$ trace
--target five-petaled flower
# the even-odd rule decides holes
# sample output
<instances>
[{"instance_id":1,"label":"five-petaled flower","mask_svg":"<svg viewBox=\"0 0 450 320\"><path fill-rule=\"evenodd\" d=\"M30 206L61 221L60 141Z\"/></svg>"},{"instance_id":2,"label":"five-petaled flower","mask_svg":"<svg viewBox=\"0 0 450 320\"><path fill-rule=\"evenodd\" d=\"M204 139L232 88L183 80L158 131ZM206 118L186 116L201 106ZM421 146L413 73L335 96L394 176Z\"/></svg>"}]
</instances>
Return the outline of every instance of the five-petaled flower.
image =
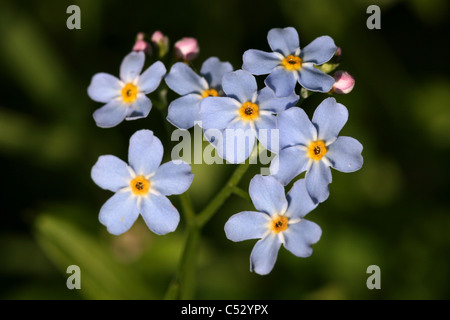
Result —
<instances>
[{"instance_id":1,"label":"five-petaled flower","mask_svg":"<svg viewBox=\"0 0 450 320\"><path fill-rule=\"evenodd\" d=\"M173 65L170 71L165 77L165 81L169 88L183 96L172 101L169 106L167 120L175 126L181 129L188 129L193 127L199 112L199 103L203 98L211 96L219 96L223 95L222 86L222 77L227 73L233 70L232 65L228 62L221 62L217 57L210 57L202 65L199 75L192 70L189 66L182 62L178 62Z\"/></svg>"},{"instance_id":2,"label":"five-petaled flower","mask_svg":"<svg viewBox=\"0 0 450 320\"><path fill-rule=\"evenodd\" d=\"M246 71L238 70L226 74L223 78L222 84L226 97L207 97L200 102L200 109L199 118L202 128L207 131L217 130L221 133L215 137L222 137L215 140L213 144L217 149L219 156L232 163L239 163L245 161L249 156L253 149L256 139L267 149L271 151L278 151L277 134L272 134L276 129L276 114L296 104L299 98L293 91L288 97L276 97L274 93L270 88L266 87L258 91L255 77ZM205 133L208 139L212 138Z\"/></svg>"},{"instance_id":3,"label":"five-petaled flower","mask_svg":"<svg viewBox=\"0 0 450 320\"><path fill-rule=\"evenodd\" d=\"M130 140L128 157L129 165L117 157L110 155L101 156L91 170L91 177L98 186L116 193L101 207L99 218L100 222L105 225L111 234L119 235L129 230L140 214L151 231L157 234L162 235L173 231L177 228L180 218L177 210L166 196L184 193L191 185L193 178L190 167L187 163L170 161L160 165L163 155L163 147L161 141L149 130L140 130L133 134Z\"/></svg>"},{"instance_id":4,"label":"five-petaled flower","mask_svg":"<svg viewBox=\"0 0 450 320\"><path fill-rule=\"evenodd\" d=\"M279 249L282 245L297 257L309 257L312 253L311 245L319 241L322 232L320 227L313 222L303 219L305 215L314 209L317 205L312 200L307 192L304 179L296 181L286 196L284 188L273 176L266 176L256 175L250 182L249 190L250 196L257 211L244 211L231 216L225 225L225 231L227 238L235 242L252 239L259 239L252 250L250 258L250 270L262 275L270 273L276 262Z\"/></svg>"},{"instance_id":5,"label":"five-petaled flower","mask_svg":"<svg viewBox=\"0 0 450 320\"><path fill-rule=\"evenodd\" d=\"M327 98L316 108L311 122L303 109L297 107L281 112L278 116L278 120L281 152L271 162L271 172L283 185L287 185L290 181L302 172L306 171L305 178L308 191L315 202L323 202L329 197L329 184L332 180L330 167L342 172L353 172L360 169L363 163L363 158L361 154L363 148L360 142L353 138L338 135L348 119L348 111L346 107L338 102L333 98Z\"/></svg>"},{"instance_id":6,"label":"five-petaled flower","mask_svg":"<svg viewBox=\"0 0 450 320\"><path fill-rule=\"evenodd\" d=\"M140 74L145 62L145 55L143 51L129 53L123 60L120 67L120 80L112 75L105 73L98 73L94 75L88 88L88 94L91 99L98 102L106 103L104 106L96 110L93 115L95 121L98 126L103 128L114 127L124 120L132 120L146 117L150 112L152 105L151 101L146 95L156 90L166 72L166 68L162 62L158 61L154 63L141 74Z\"/></svg>"},{"instance_id":7,"label":"five-petaled flower","mask_svg":"<svg viewBox=\"0 0 450 320\"><path fill-rule=\"evenodd\" d=\"M255 75L259 75L270 74L265 80L266 85L274 90L277 96L287 96L294 90L297 82L306 89L312 91L325 92L329 92L335 82L333 77L318 70L314 65L320 65L330 60L336 52L337 48L332 38L325 36L318 37L301 50L297 31L292 27L288 27L283 29L279 28L271 29L268 33L268 42L273 52L268 52L252 49L246 51L243 55L243 64L242 68Z\"/></svg>"}]
</instances>

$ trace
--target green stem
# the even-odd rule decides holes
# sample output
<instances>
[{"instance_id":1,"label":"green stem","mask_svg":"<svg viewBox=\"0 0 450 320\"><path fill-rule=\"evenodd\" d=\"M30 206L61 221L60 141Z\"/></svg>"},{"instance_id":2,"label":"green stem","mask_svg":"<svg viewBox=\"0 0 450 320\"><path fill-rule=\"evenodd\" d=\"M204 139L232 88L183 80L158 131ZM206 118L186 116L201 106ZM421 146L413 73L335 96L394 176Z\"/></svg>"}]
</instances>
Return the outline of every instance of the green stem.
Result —
<instances>
[{"instance_id":1,"label":"green stem","mask_svg":"<svg viewBox=\"0 0 450 320\"><path fill-rule=\"evenodd\" d=\"M231 194L236 191L237 186L248 169L251 163L253 163L258 154L258 148L256 144L247 162L240 164L235 170L230 178L219 193L212 200L207 206L204 210L199 213L196 220L199 227L203 227L211 218L222 205Z\"/></svg>"},{"instance_id":2,"label":"green stem","mask_svg":"<svg viewBox=\"0 0 450 320\"><path fill-rule=\"evenodd\" d=\"M249 163L243 163L238 166L222 189L212 200L206 207L206 208L199 213L196 220L198 225L202 227L209 221L216 212L223 204L229 196L233 193L234 189L240 181L245 173L248 169L250 165Z\"/></svg>"},{"instance_id":3,"label":"green stem","mask_svg":"<svg viewBox=\"0 0 450 320\"><path fill-rule=\"evenodd\" d=\"M178 268L175 277L170 284L165 294L164 298L168 300L181 299L192 299L194 294L195 282L195 274L196 260L200 235L200 230L196 224L196 216L188 190L182 194L178 195L187 227L187 237ZM162 114L166 114L167 102L167 88L163 88L159 94L160 100L155 100L154 104L161 113ZM170 122L164 121L165 128L169 138L171 136Z\"/></svg>"},{"instance_id":4,"label":"green stem","mask_svg":"<svg viewBox=\"0 0 450 320\"><path fill-rule=\"evenodd\" d=\"M186 300L192 299L194 295L196 266L197 257L199 240L200 240L200 229L195 226L191 225L188 232L188 236L186 242L183 254L181 260L178 278L180 287L179 292L179 299Z\"/></svg>"},{"instance_id":5,"label":"green stem","mask_svg":"<svg viewBox=\"0 0 450 320\"><path fill-rule=\"evenodd\" d=\"M186 192L180 195L179 196L181 206L186 220L188 224L193 223L195 218L195 211L194 211L191 199L188 193L188 191L186 191Z\"/></svg>"},{"instance_id":6,"label":"green stem","mask_svg":"<svg viewBox=\"0 0 450 320\"><path fill-rule=\"evenodd\" d=\"M187 238L175 279L173 280L168 289L165 296L166 299L184 299L188 300L193 298L195 285L195 275L198 247L202 228L212 217L232 193L236 193L246 197L246 192L239 188L237 186L250 166L257 154L257 148L255 147L248 161L239 165L235 170L230 178L219 193L212 200L198 215L195 214L190 199L186 193L180 195L180 199L187 222Z\"/></svg>"},{"instance_id":7,"label":"green stem","mask_svg":"<svg viewBox=\"0 0 450 320\"><path fill-rule=\"evenodd\" d=\"M249 193L236 186L233 189L233 193L241 197L242 199L251 201L251 197L250 199Z\"/></svg>"},{"instance_id":8,"label":"green stem","mask_svg":"<svg viewBox=\"0 0 450 320\"><path fill-rule=\"evenodd\" d=\"M200 229L191 223L188 227L188 234L178 268L176 276L169 286L164 299L171 300L177 299L188 300L193 299L195 284L195 275L198 247L200 236Z\"/></svg>"}]
</instances>

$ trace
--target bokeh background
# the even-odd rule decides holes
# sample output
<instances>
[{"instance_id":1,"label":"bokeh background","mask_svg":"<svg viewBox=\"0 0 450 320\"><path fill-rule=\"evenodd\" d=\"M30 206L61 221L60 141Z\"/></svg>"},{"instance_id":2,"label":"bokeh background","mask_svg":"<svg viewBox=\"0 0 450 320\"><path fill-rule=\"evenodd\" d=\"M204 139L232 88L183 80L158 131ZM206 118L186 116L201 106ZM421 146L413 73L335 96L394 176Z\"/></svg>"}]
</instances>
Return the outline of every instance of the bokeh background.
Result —
<instances>
[{"instance_id":1,"label":"bokeh background","mask_svg":"<svg viewBox=\"0 0 450 320\"><path fill-rule=\"evenodd\" d=\"M251 48L268 50L267 33L271 28L293 26L299 31L301 44L305 45L320 35L330 35L344 51L340 69L348 70L357 80L352 93L335 97L349 109L349 121L340 134L356 137L363 145L364 167L351 175L334 171L330 198L306 217L322 226L323 238L314 247L313 255L306 259L297 258L282 247L274 271L265 277L249 272L249 256L255 241L234 243L226 239L222 227L230 215L245 210L253 210L252 203L233 195L203 230L196 275L195 299L450 299L450 214L449 197L450 123L449 2L445 0L389 0L243 1L239 0L193 1L59 1L3 0L0 5L0 161L1 165L0 274L0 299L162 299L176 270L186 237L184 220L175 233L157 237L148 230L140 218L130 231L119 237L110 235L98 220L99 209L111 194L95 185L90 178L90 169L100 155L111 153L126 160L129 137L138 129L149 128L164 141L167 151L171 145L164 128L164 114L154 107L148 118L121 124L111 129L97 128L91 113L102 105L89 99L87 90L91 77L98 72L118 73L121 60L131 50L137 32L161 31L170 37L171 44L182 37L197 37L202 51L193 63L198 69L206 58L214 55L240 69L243 51ZM200 210L214 195L236 166L232 165L193 165L195 179L190 191L196 210ZM381 7L381 30L370 30L366 28L367 8L371 3ZM68 30L66 9L72 3L81 8L81 30ZM81 290L69 290L66 286L68 265L78 265L81 269ZM370 290L366 287L367 269L372 264L381 268L381 290ZM326 95L314 95L302 105L309 115ZM260 170L255 164L241 182L241 188L247 190L250 178ZM172 197L173 203L179 207L178 198Z\"/></svg>"}]
</instances>

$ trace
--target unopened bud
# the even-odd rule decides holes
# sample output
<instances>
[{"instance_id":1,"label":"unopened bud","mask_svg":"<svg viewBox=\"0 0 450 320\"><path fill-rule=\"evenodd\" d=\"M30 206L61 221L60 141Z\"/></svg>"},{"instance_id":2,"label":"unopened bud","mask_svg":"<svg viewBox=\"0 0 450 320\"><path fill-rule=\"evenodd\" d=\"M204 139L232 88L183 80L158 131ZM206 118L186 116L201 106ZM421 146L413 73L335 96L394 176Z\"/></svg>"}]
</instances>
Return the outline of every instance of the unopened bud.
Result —
<instances>
[{"instance_id":1,"label":"unopened bud","mask_svg":"<svg viewBox=\"0 0 450 320\"><path fill-rule=\"evenodd\" d=\"M145 35L143 35L145 34L141 32L137 35L135 44L132 50L135 51L142 51L150 55L151 53L151 47L148 42L144 40Z\"/></svg>"},{"instance_id":2,"label":"unopened bud","mask_svg":"<svg viewBox=\"0 0 450 320\"><path fill-rule=\"evenodd\" d=\"M334 54L329 61L321 65L315 67L324 73L329 74L338 68L342 58L342 51L341 47L337 47L337 48Z\"/></svg>"},{"instance_id":3,"label":"unopened bud","mask_svg":"<svg viewBox=\"0 0 450 320\"><path fill-rule=\"evenodd\" d=\"M193 60L198 56L199 52L199 48L197 40L195 38L191 38L185 37L175 43L175 52L177 57L185 61L185 62L189 62Z\"/></svg>"},{"instance_id":4,"label":"unopened bud","mask_svg":"<svg viewBox=\"0 0 450 320\"><path fill-rule=\"evenodd\" d=\"M341 47L338 47L332 59L333 60L335 61L333 62L339 63L341 61L342 57L342 51Z\"/></svg>"},{"instance_id":5,"label":"unopened bud","mask_svg":"<svg viewBox=\"0 0 450 320\"><path fill-rule=\"evenodd\" d=\"M348 72L339 70L341 71L337 71L334 75L335 82L332 88L332 92L336 93L337 94L346 94L352 91L353 88L355 84L355 79Z\"/></svg>"},{"instance_id":6,"label":"unopened bud","mask_svg":"<svg viewBox=\"0 0 450 320\"><path fill-rule=\"evenodd\" d=\"M169 38L162 33L160 30L154 32L151 38L152 43L159 49L159 57L162 58L168 52L169 46Z\"/></svg>"}]
</instances>

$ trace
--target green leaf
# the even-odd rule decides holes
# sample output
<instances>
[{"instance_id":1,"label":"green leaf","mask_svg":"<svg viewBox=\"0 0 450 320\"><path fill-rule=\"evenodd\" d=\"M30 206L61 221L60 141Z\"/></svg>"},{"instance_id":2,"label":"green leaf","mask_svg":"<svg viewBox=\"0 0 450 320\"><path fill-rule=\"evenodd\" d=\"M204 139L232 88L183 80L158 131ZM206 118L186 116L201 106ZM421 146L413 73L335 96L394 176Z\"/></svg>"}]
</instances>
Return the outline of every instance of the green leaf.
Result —
<instances>
[{"instance_id":1,"label":"green leaf","mask_svg":"<svg viewBox=\"0 0 450 320\"><path fill-rule=\"evenodd\" d=\"M108 247L93 236L85 232L74 223L52 214L42 213L37 218L35 222L35 234L38 243L46 254L62 272L66 274L67 266L76 265L80 267L81 295L88 299L118 299L122 300L131 299L156 299L155 294L145 286L143 276L127 265L120 264L111 253ZM70 272L67 277L71 276Z\"/></svg>"}]
</instances>

